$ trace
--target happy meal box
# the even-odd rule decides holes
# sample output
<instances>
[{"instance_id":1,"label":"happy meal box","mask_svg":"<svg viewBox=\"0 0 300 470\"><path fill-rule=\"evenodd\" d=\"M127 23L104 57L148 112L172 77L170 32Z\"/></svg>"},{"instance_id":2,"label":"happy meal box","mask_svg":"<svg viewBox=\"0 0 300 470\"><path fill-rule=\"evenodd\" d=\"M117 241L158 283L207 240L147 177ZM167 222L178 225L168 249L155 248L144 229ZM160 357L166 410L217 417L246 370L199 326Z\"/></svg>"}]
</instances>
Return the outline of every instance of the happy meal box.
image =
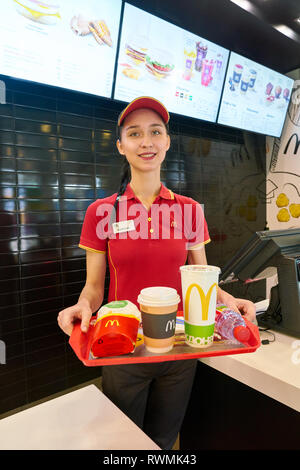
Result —
<instances>
[{"instance_id":1,"label":"happy meal box","mask_svg":"<svg viewBox=\"0 0 300 470\"><path fill-rule=\"evenodd\" d=\"M89 327L94 329L91 333L90 349L92 357L96 358L100 357L115 356L126 354L134 352L136 343L141 316L140 312L136 306L131 302L126 299L121 301L113 301L101 307L97 315L97 319L94 324Z\"/></svg>"}]
</instances>

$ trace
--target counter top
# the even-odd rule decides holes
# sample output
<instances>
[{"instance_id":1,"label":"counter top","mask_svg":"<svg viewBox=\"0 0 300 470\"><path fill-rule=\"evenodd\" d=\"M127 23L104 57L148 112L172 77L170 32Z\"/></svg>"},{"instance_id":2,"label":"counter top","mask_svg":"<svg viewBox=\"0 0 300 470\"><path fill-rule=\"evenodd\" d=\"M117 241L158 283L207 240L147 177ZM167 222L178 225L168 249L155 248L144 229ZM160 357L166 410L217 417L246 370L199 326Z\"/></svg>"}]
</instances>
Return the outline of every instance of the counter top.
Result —
<instances>
[{"instance_id":1,"label":"counter top","mask_svg":"<svg viewBox=\"0 0 300 470\"><path fill-rule=\"evenodd\" d=\"M95 385L90 385L15 414L0 421L0 450L81 450L128 449L137 450L142 449L159 450L158 446L102 393Z\"/></svg>"},{"instance_id":2,"label":"counter top","mask_svg":"<svg viewBox=\"0 0 300 470\"><path fill-rule=\"evenodd\" d=\"M277 331L269 330L275 337L275 341L265 345L263 343L254 353L237 355L217 357L211 357L199 359L204 363L233 378L300 412L300 340ZM266 332L261 332L261 340L266 339L273 340L272 335Z\"/></svg>"}]
</instances>

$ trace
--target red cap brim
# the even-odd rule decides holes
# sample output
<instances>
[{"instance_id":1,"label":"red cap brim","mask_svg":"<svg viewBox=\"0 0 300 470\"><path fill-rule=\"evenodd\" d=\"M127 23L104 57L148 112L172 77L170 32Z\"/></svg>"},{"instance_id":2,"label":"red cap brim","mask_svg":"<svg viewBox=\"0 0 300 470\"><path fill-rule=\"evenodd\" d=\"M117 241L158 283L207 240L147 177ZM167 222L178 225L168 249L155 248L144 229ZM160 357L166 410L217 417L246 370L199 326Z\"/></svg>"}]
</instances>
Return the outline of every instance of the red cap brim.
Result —
<instances>
[{"instance_id":1,"label":"red cap brim","mask_svg":"<svg viewBox=\"0 0 300 470\"><path fill-rule=\"evenodd\" d=\"M167 110L163 104L159 101L151 97L144 96L135 99L131 102L128 105L121 113L118 119L118 126L121 126L123 121L129 113L138 109L145 108L152 109L160 115L166 125L169 120L169 114Z\"/></svg>"}]
</instances>

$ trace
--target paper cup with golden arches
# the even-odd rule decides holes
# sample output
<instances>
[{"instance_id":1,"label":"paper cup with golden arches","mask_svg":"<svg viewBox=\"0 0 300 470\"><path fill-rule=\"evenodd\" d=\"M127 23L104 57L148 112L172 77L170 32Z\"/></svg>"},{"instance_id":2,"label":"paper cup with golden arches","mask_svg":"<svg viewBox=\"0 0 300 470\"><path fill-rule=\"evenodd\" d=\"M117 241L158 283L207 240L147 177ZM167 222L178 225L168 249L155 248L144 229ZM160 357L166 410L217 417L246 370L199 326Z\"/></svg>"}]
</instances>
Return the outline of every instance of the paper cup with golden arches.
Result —
<instances>
[{"instance_id":1,"label":"paper cup with golden arches","mask_svg":"<svg viewBox=\"0 0 300 470\"><path fill-rule=\"evenodd\" d=\"M197 348L205 348L211 346L213 342L215 319L218 282L220 271L219 267L207 265L186 265L180 267L182 288L182 293L184 313L185 339L187 345Z\"/></svg>"}]
</instances>

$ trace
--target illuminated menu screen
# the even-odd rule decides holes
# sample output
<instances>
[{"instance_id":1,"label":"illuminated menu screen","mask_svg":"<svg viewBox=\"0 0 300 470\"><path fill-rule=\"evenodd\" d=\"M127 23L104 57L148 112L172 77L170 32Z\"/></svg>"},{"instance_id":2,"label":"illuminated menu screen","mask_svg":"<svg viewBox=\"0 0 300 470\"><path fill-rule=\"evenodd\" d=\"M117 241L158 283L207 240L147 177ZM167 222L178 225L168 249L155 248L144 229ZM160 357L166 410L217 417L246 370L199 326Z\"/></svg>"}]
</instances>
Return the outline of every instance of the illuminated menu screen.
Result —
<instances>
[{"instance_id":1,"label":"illuminated menu screen","mask_svg":"<svg viewBox=\"0 0 300 470\"><path fill-rule=\"evenodd\" d=\"M145 95L154 97L162 102L171 112L213 122L216 120L229 53L226 49L135 7L125 3L115 86L114 99L129 102L136 97Z\"/></svg>"},{"instance_id":2,"label":"illuminated menu screen","mask_svg":"<svg viewBox=\"0 0 300 470\"><path fill-rule=\"evenodd\" d=\"M121 0L49 0L1 0L0 30L0 70L1 74L97 95L111 98L113 78L121 11Z\"/></svg>"},{"instance_id":3,"label":"illuminated menu screen","mask_svg":"<svg viewBox=\"0 0 300 470\"><path fill-rule=\"evenodd\" d=\"M280 137L285 119L292 90L293 84L293 80L288 77L250 60L235 53L231 52L218 119L218 123L275 137Z\"/></svg>"}]
</instances>

